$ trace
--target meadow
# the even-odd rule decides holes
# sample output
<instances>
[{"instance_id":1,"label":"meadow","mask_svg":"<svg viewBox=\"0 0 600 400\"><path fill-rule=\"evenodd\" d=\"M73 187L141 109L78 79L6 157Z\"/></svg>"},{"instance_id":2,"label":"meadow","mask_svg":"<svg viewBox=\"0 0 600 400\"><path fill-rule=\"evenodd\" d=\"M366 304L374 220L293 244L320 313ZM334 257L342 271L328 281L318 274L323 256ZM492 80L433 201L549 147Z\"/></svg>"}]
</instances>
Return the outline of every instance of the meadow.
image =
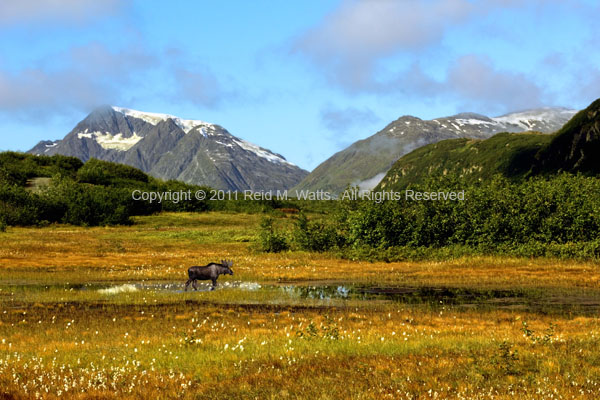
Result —
<instances>
[{"instance_id":1,"label":"meadow","mask_svg":"<svg viewBox=\"0 0 600 400\"><path fill-rule=\"evenodd\" d=\"M500 256L467 256L445 260L384 263L348 260L327 252L289 251L263 254L257 247L261 214L209 212L205 213L170 213L133 217L134 225L88 228L57 224L40 227L9 227L0 237L0 399L59 398L210 398L409 399L600 398L600 288L600 264L594 262ZM187 267L225 259L234 260L234 276L220 276L218 289L183 292ZM276 216L278 227L294 224L294 216Z\"/></svg>"}]
</instances>

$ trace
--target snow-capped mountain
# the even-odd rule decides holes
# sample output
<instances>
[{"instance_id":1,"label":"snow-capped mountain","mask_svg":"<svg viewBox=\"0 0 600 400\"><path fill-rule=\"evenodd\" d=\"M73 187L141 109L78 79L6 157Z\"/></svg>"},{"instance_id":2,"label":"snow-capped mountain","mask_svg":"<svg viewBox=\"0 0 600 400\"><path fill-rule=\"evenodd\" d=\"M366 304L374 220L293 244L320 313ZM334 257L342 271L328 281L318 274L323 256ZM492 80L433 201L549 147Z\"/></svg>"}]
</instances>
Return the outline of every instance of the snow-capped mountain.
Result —
<instances>
[{"instance_id":1,"label":"snow-capped mountain","mask_svg":"<svg viewBox=\"0 0 600 400\"><path fill-rule=\"evenodd\" d=\"M79 123L64 139L55 141L41 141L29 153L48 155L59 154L77 157L84 161L94 158L131 165L161 179L176 179L190 183L206 185L219 189L260 191L288 189L298 183L308 172L287 161L283 156L234 136L221 126L203 121L183 119L167 114L150 113L112 106L104 106L95 110Z\"/></svg>"},{"instance_id":2,"label":"snow-capped mountain","mask_svg":"<svg viewBox=\"0 0 600 400\"><path fill-rule=\"evenodd\" d=\"M493 118L473 113L463 113L448 117L437 118L432 120L424 120L411 116L404 116L392 122L379 132L363 140L358 141L323 162L296 186L294 190L322 190L339 193L349 185L358 185L364 189L371 189L376 186L393 164L402 156L425 145L447 139L458 138L466 138L483 139L488 138L499 132L512 132L535 131L551 133L561 128L577 111L561 108L543 108L513 113Z\"/></svg>"},{"instance_id":3,"label":"snow-capped mountain","mask_svg":"<svg viewBox=\"0 0 600 400\"><path fill-rule=\"evenodd\" d=\"M472 130L472 129L484 131L489 130L494 134L500 132L512 132L535 131L546 133L551 133L561 128L577 111L563 108L541 108L520 112L512 113L497 117L491 118L478 114L472 113L463 113L455 115L451 117L442 118L431 120L441 125L446 123L445 127L455 131L458 136L463 132ZM483 125L486 129L480 129L478 125Z\"/></svg>"}]
</instances>

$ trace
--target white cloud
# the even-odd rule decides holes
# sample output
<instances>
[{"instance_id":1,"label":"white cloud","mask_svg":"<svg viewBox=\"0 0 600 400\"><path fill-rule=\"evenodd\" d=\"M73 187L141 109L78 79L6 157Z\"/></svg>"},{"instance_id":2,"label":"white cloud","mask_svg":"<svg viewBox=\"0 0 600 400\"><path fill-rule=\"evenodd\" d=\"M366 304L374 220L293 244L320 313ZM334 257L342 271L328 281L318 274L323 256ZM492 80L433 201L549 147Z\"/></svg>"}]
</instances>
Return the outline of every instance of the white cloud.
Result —
<instances>
[{"instance_id":1,"label":"white cloud","mask_svg":"<svg viewBox=\"0 0 600 400\"><path fill-rule=\"evenodd\" d=\"M145 73L157 67L158 59L134 45L115 51L96 41L83 46L73 47L69 51L57 54L28 68L16 72L0 71L0 110L10 112L12 116L34 115L38 117L53 113L67 113L74 109L86 111L99 104L110 103L120 103L126 95L126 86L133 83Z\"/></svg>"},{"instance_id":2,"label":"white cloud","mask_svg":"<svg viewBox=\"0 0 600 400\"><path fill-rule=\"evenodd\" d=\"M0 25L7 25L36 22L41 21L50 21L71 22L80 23L106 15L112 15L121 11L124 6L130 2L126 0L5 0L0 3Z\"/></svg>"},{"instance_id":3,"label":"white cloud","mask_svg":"<svg viewBox=\"0 0 600 400\"><path fill-rule=\"evenodd\" d=\"M418 2L407 0L374 0L350 1L346 0L335 12L327 16L322 23L298 40L297 49L312 57L323 59L344 58L350 60L357 58L386 56L398 50L416 48L440 40L446 27L461 21L472 12L473 6L467 0L439 0Z\"/></svg>"},{"instance_id":4,"label":"white cloud","mask_svg":"<svg viewBox=\"0 0 600 400\"><path fill-rule=\"evenodd\" d=\"M543 89L534 77L513 69L506 70L497 68L491 59L482 54L469 54L467 48L455 49L455 54L449 53L443 42L449 31L472 21L478 20L505 9L541 9L551 5L563 10L570 6L577 7L580 11L586 7L581 0L500 0L480 1L458 0L345 0L315 26L296 39L293 45L293 51L307 59L326 80L332 86L353 94L369 93L419 99L425 102L450 100L468 107L501 112L537 106L546 101L553 103L553 93L548 89ZM404 63L408 62L408 68L384 71L382 62L399 55ZM436 68L435 77L424 67L427 62L433 62ZM435 53L442 50L445 57L437 57Z\"/></svg>"},{"instance_id":5,"label":"white cloud","mask_svg":"<svg viewBox=\"0 0 600 400\"><path fill-rule=\"evenodd\" d=\"M174 98L177 100L183 100L198 106L213 108L218 106L224 99L229 99L236 97L236 93L226 90L214 74L210 70L198 65L195 69L187 68L176 68L173 75L175 82L174 90L175 92Z\"/></svg>"},{"instance_id":6,"label":"white cloud","mask_svg":"<svg viewBox=\"0 0 600 400\"><path fill-rule=\"evenodd\" d=\"M324 68L330 79L345 88L352 90L360 90L371 84L373 69L377 60L394 54L401 51L411 51L441 40L447 28L464 20L473 12L473 5L465 0L434 0L417 2L409 0L345 0L340 7L330 14L317 26L296 40L293 47L294 51L305 56L315 64Z\"/></svg>"},{"instance_id":7,"label":"white cloud","mask_svg":"<svg viewBox=\"0 0 600 400\"><path fill-rule=\"evenodd\" d=\"M145 96L161 97L174 102L187 102L196 106L212 108L218 107L225 100L237 99L241 96L236 90L227 89L236 82L227 82L226 88L217 76L202 64L189 62L177 49L171 48L161 52L151 51L142 46L132 43L116 50L98 42L92 42L85 45L73 47L68 50L40 60L29 67L15 72L0 69L0 112L11 117L28 118L35 115L37 118L59 114L68 115L74 110L86 112L100 104L130 104L136 97ZM158 84L147 85L151 78L157 75L162 76L162 81Z\"/></svg>"},{"instance_id":8,"label":"white cloud","mask_svg":"<svg viewBox=\"0 0 600 400\"><path fill-rule=\"evenodd\" d=\"M334 142L336 148L342 148L346 147L354 141L357 133L360 133L360 137L364 136L364 132L370 132L373 128L374 123L378 122L380 119L370 108L359 108L353 107L341 108L337 108L327 104L321 111L320 115L321 123L328 131L325 136Z\"/></svg>"},{"instance_id":9,"label":"white cloud","mask_svg":"<svg viewBox=\"0 0 600 400\"><path fill-rule=\"evenodd\" d=\"M501 113L541 106L551 96L525 74L496 68L488 57L474 55L465 55L459 57L448 65L446 75L437 79L427 73L419 63L414 63L405 70L400 72L397 77L386 82L376 82L368 89L379 95L393 95L398 96L405 100L417 100L425 103L440 100L450 101L459 104L462 110L468 110L489 113Z\"/></svg>"},{"instance_id":10,"label":"white cloud","mask_svg":"<svg viewBox=\"0 0 600 400\"><path fill-rule=\"evenodd\" d=\"M359 182L352 185L353 186L358 186L360 190L373 190L381 181L385 176L387 172L382 172L368 179Z\"/></svg>"},{"instance_id":11,"label":"white cloud","mask_svg":"<svg viewBox=\"0 0 600 400\"><path fill-rule=\"evenodd\" d=\"M485 57L471 55L467 55L459 58L455 64L450 68L445 85L446 89L462 98L468 106L483 107L491 111L499 105L509 105L511 109L499 109L500 112L526 109L540 106L544 104L542 100L543 95L542 89L526 76L520 73L495 69L490 60Z\"/></svg>"},{"instance_id":12,"label":"white cloud","mask_svg":"<svg viewBox=\"0 0 600 400\"><path fill-rule=\"evenodd\" d=\"M353 107L349 107L342 109L335 108L331 106L326 106L321 112L321 121L326 128L332 131L342 133L348 129L357 125L357 124L372 123L378 121L379 119L372 110L365 108L361 109Z\"/></svg>"}]
</instances>

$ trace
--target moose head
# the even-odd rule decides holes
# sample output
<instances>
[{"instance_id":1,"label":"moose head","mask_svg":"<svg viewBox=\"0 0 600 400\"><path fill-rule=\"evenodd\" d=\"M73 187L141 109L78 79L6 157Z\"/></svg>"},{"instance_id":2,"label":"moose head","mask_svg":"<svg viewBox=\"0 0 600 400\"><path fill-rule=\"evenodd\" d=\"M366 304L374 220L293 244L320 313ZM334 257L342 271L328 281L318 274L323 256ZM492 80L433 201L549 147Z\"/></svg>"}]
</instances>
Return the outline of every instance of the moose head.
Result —
<instances>
[{"instance_id":1,"label":"moose head","mask_svg":"<svg viewBox=\"0 0 600 400\"><path fill-rule=\"evenodd\" d=\"M233 261L229 260L221 260L221 263L222 267L226 269L225 274L233 275L233 270L232 272L231 268L233 265Z\"/></svg>"}]
</instances>

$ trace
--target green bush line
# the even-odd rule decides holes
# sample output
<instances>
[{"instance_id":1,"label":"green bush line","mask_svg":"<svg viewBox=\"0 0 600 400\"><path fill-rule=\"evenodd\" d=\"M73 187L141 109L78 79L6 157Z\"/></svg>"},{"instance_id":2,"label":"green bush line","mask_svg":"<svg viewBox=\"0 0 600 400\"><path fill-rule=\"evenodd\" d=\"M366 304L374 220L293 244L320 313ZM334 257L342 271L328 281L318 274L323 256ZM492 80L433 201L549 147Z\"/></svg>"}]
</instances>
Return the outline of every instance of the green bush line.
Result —
<instances>
[{"instance_id":1,"label":"green bush line","mask_svg":"<svg viewBox=\"0 0 600 400\"><path fill-rule=\"evenodd\" d=\"M278 208L295 207L292 203L275 199L256 201L243 199L214 201L208 199L198 200L192 195L199 190L203 190L210 195L212 188L188 184L174 180L164 181L154 178L131 166L94 159L90 159L85 164L76 158L59 155L49 156L40 156L15 152L2 152L0 156L0 233L8 226L32 226L56 222L87 226L131 224L130 216L147 215L162 211L183 212L225 211L253 213L270 212ZM180 202L166 201L159 203L132 199L132 193L136 190L150 192L191 192L191 198ZM40 177L51 178L48 187L36 190L27 187L29 179Z\"/></svg>"},{"instance_id":2,"label":"green bush line","mask_svg":"<svg viewBox=\"0 0 600 400\"><path fill-rule=\"evenodd\" d=\"M516 183L498 175L488 181L465 184L458 179L450 177L433 178L426 184L411 188L417 191L465 191L467 199L463 201L418 201L406 200L377 202L364 200L345 200L337 202L336 210L324 221L310 221L303 215L299 216L291 232L286 234L272 230L263 232L263 236L275 235L288 241L278 247L314 251L333 251L350 258L396 261L405 259L442 258L476 254L503 254L528 257L536 257L600 259L600 179L564 173L550 177L536 177ZM274 251L264 246L264 251Z\"/></svg>"},{"instance_id":3,"label":"green bush line","mask_svg":"<svg viewBox=\"0 0 600 400\"><path fill-rule=\"evenodd\" d=\"M430 178L425 184L410 186L414 191L466 191L466 201L418 201L406 200L377 202L365 200L310 201L294 200L230 200L218 201L200 200L154 203L133 200L131 195L134 190L151 191L195 191L201 189L210 192L210 188L156 179L132 167L93 159L84 164L76 158L61 156L48 157L6 152L0 154L0 233L10 226L44 225L55 222L87 226L125 224L131 223L130 216L147 215L162 211L184 211L201 212L211 210L270 214L261 224L260 245L263 251L276 252L292 249L321 252L328 251L347 258L392 261L409 259L446 258L480 254L502 254L526 257L600 259L600 178L568 174L535 177L515 182L498 175L488 180L470 183L451 175ZM295 219L292 229L284 230L276 227L274 217L284 215L276 211L280 208L303 210ZM27 180L35 177L51 177L49 187L39 190L26 189Z\"/></svg>"}]
</instances>

